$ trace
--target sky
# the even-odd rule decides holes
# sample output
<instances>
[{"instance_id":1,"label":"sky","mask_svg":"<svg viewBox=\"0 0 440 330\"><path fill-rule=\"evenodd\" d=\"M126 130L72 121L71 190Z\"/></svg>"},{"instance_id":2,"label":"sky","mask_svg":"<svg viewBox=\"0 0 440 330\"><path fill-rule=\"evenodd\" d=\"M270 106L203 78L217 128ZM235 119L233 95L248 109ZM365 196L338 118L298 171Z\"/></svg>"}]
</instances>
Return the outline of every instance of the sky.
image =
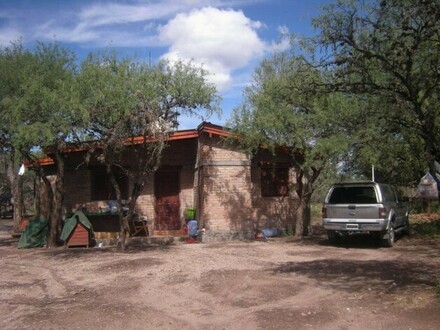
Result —
<instances>
[{"instance_id":1,"label":"sky","mask_svg":"<svg viewBox=\"0 0 440 330\"><path fill-rule=\"evenodd\" d=\"M0 46L4 47L9 45L11 41L21 39L25 47L32 48L36 41L47 42L55 42L74 51L79 61L90 52L102 49L114 49L122 54L133 57L140 61L156 62L161 59L192 61L194 65L199 65L210 72L209 81L215 84L222 99L222 115L202 118L215 124L226 125L233 108L238 106L243 100L243 88L250 83L253 71L261 60L278 50L288 49L289 44L287 36L294 34L298 36L309 36L315 33L310 20L320 12L320 6L328 4L333 0L133 0L111 1L101 0L0 0ZM203 119L181 117L179 129L195 128Z\"/></svg>"}]
</instances>

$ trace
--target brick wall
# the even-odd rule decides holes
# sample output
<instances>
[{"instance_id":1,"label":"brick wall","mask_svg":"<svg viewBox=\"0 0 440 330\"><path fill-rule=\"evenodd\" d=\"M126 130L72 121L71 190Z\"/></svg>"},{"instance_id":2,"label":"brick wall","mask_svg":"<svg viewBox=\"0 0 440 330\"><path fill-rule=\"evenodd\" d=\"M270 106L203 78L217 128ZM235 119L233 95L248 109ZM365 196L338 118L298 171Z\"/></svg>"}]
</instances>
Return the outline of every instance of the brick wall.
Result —
<instances>
[{"instance_id":1,"label":"brick wall","mask_svg":"<svg viewBox=\"0 0 440 330\"><path fill-rule=\"evenodd\" d=\"M198 198L198 207L201 212L199 219L200 225L206 229L206 236L218 236L222 238L241 236L253 236L258 229L275 227L280 229L284 229L293 223L293 210L296 200L293 195L286 197L277 197L265 198L261 197L261 169L258 165L258 159L251 159L237 148L225 146L220 137L204 135L200 138L199 149L199 156L197 164L198 178L200 185L199 191L202 197ZM281 161L288 162L290 157L286 155ZM261 158L267 161L269 156L265 155ZM293 172L291 172L290 179L293 183Z\"/></svg>"},{"instance_id":2,"label":"brick wall","mask_svg":"<svg viewBox=\"0 0 440 330\"><path fill-rule=\"evenodd\" d=\"M182 226L184 223L184 212L189 208L195 207L194 178L197 149L197 142L195 138L190 140L185 140L173 141L169 147L165 150L161 164L164 167L174 167L178 168L180 175L180 215ZM155 211L154 206L155 201L154 194L154 174L147 182L137 202L137 211L142 215L146 216L149 220L149 225L151 229L154 228Z\"/></svg>"},{"instance_id":3,"label":"brick wall","mask_svg":"<svg viewBox=\"0 0 440 330\"><path fill-rule=\"evenodd\" d=\"M89 170L83 167L72 171L66 171L65 180L65 192L64 207L67 213L71 212L79 208L87 203L91 201L91 188L90 184L91 178L91 174Z\"/></svg>"}]
</instances>

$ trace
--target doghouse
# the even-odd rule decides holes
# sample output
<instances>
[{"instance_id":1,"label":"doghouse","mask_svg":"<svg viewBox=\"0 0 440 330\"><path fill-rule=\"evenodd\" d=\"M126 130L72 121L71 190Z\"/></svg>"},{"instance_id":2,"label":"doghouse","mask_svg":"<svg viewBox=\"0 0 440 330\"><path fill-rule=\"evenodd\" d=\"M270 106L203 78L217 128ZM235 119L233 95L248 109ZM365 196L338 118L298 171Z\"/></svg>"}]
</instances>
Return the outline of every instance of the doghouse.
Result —
<instances>
[{"instance_id":1,"label":"doghouse","mask_svg":"<svg viewBox=\"0 0 440 330\"><path fill-rule=\"evenodd\" d=\"M64 240L65 246L70 247L84 246L86 247L93 246L95 242L94 239L94 235L92 226L87 218L83 212L79 211L74 214L71 218L67 219L64 225L63 230L61 236L61 240Z\"/></svg>"}]
</instances>

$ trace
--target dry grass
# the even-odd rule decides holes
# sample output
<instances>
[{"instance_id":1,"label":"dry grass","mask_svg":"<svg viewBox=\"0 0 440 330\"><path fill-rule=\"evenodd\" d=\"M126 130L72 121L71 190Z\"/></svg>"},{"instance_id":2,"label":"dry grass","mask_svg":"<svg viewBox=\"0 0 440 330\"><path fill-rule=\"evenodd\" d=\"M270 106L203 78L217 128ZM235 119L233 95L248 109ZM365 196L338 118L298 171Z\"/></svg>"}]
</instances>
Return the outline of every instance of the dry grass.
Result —
<instances>
[{"instance_id":1,"label":"dry grass","mask_svg":"<svg viewBox=\"0 0 440 330\"><path fill-rule=\"evenodd\" d=\"M440 213L421 213L419 214L414 214L410 215L410 219L411 231L414 234L432 236L440 236Z\"/></svg>"}]
</instances>

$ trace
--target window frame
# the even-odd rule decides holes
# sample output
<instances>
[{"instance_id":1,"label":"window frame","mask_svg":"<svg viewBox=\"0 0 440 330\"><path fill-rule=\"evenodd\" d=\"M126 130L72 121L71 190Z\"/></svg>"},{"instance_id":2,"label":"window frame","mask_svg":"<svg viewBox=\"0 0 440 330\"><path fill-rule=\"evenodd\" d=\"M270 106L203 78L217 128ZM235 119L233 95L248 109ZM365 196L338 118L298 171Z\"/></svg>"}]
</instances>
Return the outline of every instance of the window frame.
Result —
<instances>
[{"instance_id":1,"label":"window frame","mask_svg":"<svg viewBox=\"0 0 440 330\"><path fill-rule=\"evenodd\" d=\"M261 198L285 197L289 196L290 191L289 182L289 167L283 166L262 166L261 169L260 181L261 191Z\"/></svg>"}]
</instances>

